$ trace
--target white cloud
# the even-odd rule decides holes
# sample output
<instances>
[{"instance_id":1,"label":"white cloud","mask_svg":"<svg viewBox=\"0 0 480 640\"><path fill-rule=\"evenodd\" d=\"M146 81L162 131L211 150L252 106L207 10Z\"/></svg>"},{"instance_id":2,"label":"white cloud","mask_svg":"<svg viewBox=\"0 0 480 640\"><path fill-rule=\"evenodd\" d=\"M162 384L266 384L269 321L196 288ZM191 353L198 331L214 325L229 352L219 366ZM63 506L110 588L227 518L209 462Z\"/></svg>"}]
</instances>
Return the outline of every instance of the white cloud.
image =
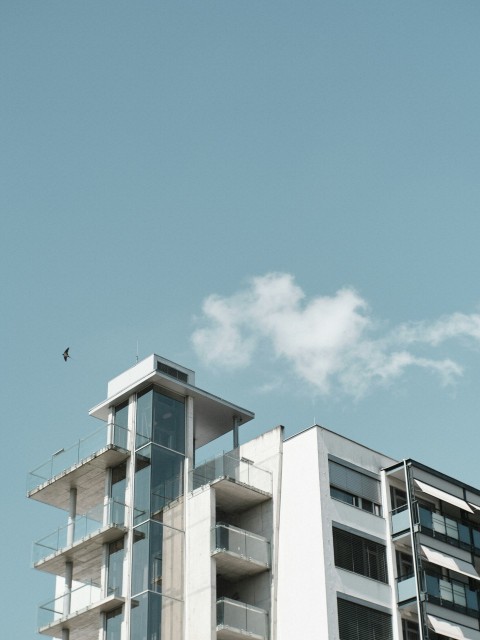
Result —
<instances>
[{"instance_id":1,"label":"white cloud","mask_svg":"<svg viewBox=\"0 0 480 640\"><path fill-rule=\"evenodd\" d=\"M234 369L247 367L252 361L258 349L267 347L274 358L288 364L295 374L325 395L335 386L356 397L363 395L374 385L387 384L403 375L406 369L413 366L428 370L438 375L443 385L451 383L464 371L458 363L450 359L438 359L415 354L414 348L418 346L433 348L448 339L467 337L480 342L480 315L455 313L430 323L425 322L399 325L384 335L378 336L377 324L371 316L367 302L351 287L341 289L331 296L316 296L309 300L290 274L270 273L250 280L247 288L229 297L210 295L203 304L202 326L193 332L192 341L198 356L212 366Z\"/></svg>"}]
</instances>

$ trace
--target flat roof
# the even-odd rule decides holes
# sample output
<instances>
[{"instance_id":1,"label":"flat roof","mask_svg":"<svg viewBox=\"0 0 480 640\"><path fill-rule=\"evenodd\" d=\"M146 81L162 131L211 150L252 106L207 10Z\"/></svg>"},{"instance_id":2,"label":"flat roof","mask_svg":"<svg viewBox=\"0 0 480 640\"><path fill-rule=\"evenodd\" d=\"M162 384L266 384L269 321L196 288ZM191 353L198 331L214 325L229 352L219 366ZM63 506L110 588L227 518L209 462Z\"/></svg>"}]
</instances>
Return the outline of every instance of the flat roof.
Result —
<instances>
[{"instance_id":1,"label":"flat roof","mask_svg":"<svg viewBox=\"0 0 480 640\"><path fill-rule=\"evenodd\" d=\"M152 385L165 389L181 397L192 397L194 401L194 426L195 448L198 448L232 430L235 418L242 424L251 420L255 417L254 412L250 411L212 394L193 385L175 378L157 369L151 369L147 373L143 367L143 374L138 379L130 378L126 386L95 406L89 411L90 415L103 420L108 420L110 408L122 403L134 392L138 392Z\"/></svg>"}]
</instances>

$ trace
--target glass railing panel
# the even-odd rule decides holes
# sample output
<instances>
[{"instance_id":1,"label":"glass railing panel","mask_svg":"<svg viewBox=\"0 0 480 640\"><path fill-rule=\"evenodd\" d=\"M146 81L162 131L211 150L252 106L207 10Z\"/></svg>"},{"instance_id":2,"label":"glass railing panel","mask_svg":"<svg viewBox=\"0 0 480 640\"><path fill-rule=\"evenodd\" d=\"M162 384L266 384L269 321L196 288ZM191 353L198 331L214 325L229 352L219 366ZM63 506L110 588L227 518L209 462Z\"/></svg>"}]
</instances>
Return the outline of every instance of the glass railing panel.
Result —
<instances>
[{"instance_id":1,"label":"glass railing panel","mask_svg":"<svg viewBox=\"0 0 480 640\"><path fill-rule=\"evenodd\" d=\"M391 512L392 533L396 534L409 529L410 527L409 512L407 506L404 506Z\"/></svg>"},{"instance_id":2,"label":"glass railing panel","mask_svg":"<svg viewBox=\"0 0 480 640\"><path fill-rule=\"evenodd\" d=\"M125 521L125 515L127 507L122 503L115 500L110 500L103 504L97 505L86 513L76 517L74 523L64 525L40 540L34 543L33 552L33 560L34 564L42 560L52 554L56 553L81 540L93 534L106 526L123 526Z\"/></svg>"},{"instance_id":3,"label":"glass railing panel","mask_svg":"<svg viewBox=\"0 0 480 640\"><path fill-rule=\"evenodd\" d=\"M195 467L190 473L190 486L192 490L209 483L221 477L227 477L239 482L252 486L268 493L272 493L272 477L271 472L260 468L249 462L229 454L224 454Z\"/></svg>"},{"instance_id":4,"label":"glass railing panel","mask_svg":"<svg viewBox=\"0 0 480 640\"><path fill-rule=\"evenodd\" d=\"M101 589L99 585L94 583L86 583L72 590L70 594L61 595L54 599L39 607L38 620L38 627L41 628L55 622L55 621L97 602L101 599Z\"/></svg>"},{"instance_id":5,"label":"glass railing panel","mask_svg":"<svg viewBox=\"0 0 480 640\"><path fill-rule=\"evenodd\" d=\"M269 567L270 561L270 543L264 538L251 533L226 524L218 523L212 530L212 551L222 550L242 556L263 564Z\"/></svg>"},{"instance_id":6,"label":"glass railing panel","mask_svg":"<svg viewBox=\"0 0 480 640\"><path fill-rule=\"evenodd\" d=\"M415 575L397 579L397 596L398 602L405 601L416 597L416 584Z\"/></svg>"},{"instance_id":7,"label":"glass railing panel","mask_svg":"<svg viewBox=\"0 0 480 640\"><path fill-rule=\"evenodd\" d=\"M247 632L247 612L245 604L225 599L221 599L217 605L220 604L220 618L217 618L217 624Z\"/></svg>"},{"instance_id":8,"label":"glass railing panel","mask_svg":"<svg viewBox=\"0 0 480 640\"><path fill-rule=\"evenodd\" d=\"M267 628L267 616L266 612L257 609L252 607L247 606L247 629L249 633L266 638L268 629Z\"/></svg>"},{"instance_id":9,"label":"glass railing panel","mask_svg":"<svg viewBox=\"0 0 480 640\"><path fill-rule=\"evenodd\" d=\"M228 551L239 555L246 556L246 532L226 525L219 524L214 528L215 536L215 549Z\"/></svg>"},{"instance_id":10,"label":"glass railing panel","mask_svg":"<svg viewBox=\"0 0 480 640\"><path fill-rule=\"evenodd\" d=\"M247 534L246 539L246 556L255 560L256 561L269 566L270 564L270 543L263 538Z\"/></svg>"},{"instance_id":11,"label":"glass railing panel","mask_svg":"<svg viewBox=\"0 0 480 640\"><path fill-rule=\"evenodd\" d=\"M117 425L112 424L102 425L102 426L93 433L86 437L78 441L67 449L63 448L52 455L49 460L30 472L27 479L27 490L30 491L59 474L77 464L107 446L112 444L126 450L128 439L128 430Z\"/></svg>"},{"instance_id":12,"label":"glass railing panel","mask_svg":"<svg viewBox=\"0 0 480 640\"><path fill-rule=\"evenodd\" d=\"M217 625L227 627L238 630L243 633L262 637L266 639L268 630L267 613L262 610L243 603L225 598L223 598L217 601Z\"/></svg>"}]
</instances>

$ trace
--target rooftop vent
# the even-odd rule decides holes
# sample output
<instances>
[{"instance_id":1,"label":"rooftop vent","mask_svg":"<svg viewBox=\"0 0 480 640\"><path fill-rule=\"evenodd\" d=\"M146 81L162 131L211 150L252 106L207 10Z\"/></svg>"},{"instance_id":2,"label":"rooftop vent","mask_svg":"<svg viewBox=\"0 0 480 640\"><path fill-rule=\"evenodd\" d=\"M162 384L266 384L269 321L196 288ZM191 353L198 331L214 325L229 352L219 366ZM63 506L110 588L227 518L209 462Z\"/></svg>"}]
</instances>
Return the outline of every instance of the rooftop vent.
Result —
<instances>
[{"instance_id":1,"label":"rooftop vent","mask_svg":"<svg viewBox=\"0 0 480 640\"><path fill-rule=\"evenodd\" d=\"M188 376L187 374L172 367L162 362L157 361L157 370L165 374L182 382L188 383Z\"/></svg>"}]
</instances>

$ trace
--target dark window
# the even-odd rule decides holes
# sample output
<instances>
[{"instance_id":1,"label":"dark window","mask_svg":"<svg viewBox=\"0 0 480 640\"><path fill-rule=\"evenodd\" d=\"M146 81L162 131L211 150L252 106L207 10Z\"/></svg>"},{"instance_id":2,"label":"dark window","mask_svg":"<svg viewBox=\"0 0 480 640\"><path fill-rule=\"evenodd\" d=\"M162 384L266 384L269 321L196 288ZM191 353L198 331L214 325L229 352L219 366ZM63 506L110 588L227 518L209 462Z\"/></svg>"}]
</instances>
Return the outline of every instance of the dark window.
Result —
<instances>
[{"instance_id":1,"label":"dark window","mask_svg":"<svg viewBox=\"0 0 480 640\"><path fill-rule=\"evenodd\" d=\"M339 598L337 599L339 626L339 634L340 640L392 640L393 636L392 633L391 616L385 613Z\"/></svg>"},{"instance_id":2,"label":"dark window","mask_svg":"<svg viewBox=\"0 0 480 640\"><path fill-rule=\"evenodd\" d=\"M349 532L334 527L333 532L334 552L335 564L336 566L373 579L386 583L388 582L387 571L385 546Z\"/></svg>"},{"instance_id":3,"label":"dark window","mask_svg":"<svg viewBox=\"0 0 480 640\"><path fill-rule=\"evenodd\" d=\"M420 640L420 633L418 623L408 620L402 619L402 624L403 640ZM431 634L433 632L429 632L429 637L432 637Z\"/></svg>"},{"instance_id":4,"label":"dark window","mask_svg":"<svg viewBox=\"0 0 480 640\"><path fill-rule=\"evenodd\" d=\"M401 552L397 551L396 554L397 572L398 578L405 579L410 577L414 575L413 557L411 555Z\"/></svg>"},{"instance_id":5,"label":"dark window","mask_svg":"<svg viewBox=\"0 0 480 640\"><path fill-rule=\"evenodd\" d=\"M116 445L126 449L128 442L128 412L129 402L127 401L115 407L114 411L115 413L113 429L113 438Z\"/></svg>"},{"instance_id":6,"label":"dark window","mask_svg":"<svg viewBox=\"0 0 480 640\"><path fill-rule=\"evenodd\" d=\"M407 506L407 496L406 492L402 490L392 486L390 489L392 511Z\"/></svg>"},{"instance_id":7,"label":"dark window","mask_svg":"<svg viewBox=\"0 0 480 640\"><path fill-rule=\"evenodd\" d=\"M381 515L380 481L372 477L338 463L331 460L329 462L329 472L331 497L353 505L376 515Z\"/></svg>"}]
</instances>

